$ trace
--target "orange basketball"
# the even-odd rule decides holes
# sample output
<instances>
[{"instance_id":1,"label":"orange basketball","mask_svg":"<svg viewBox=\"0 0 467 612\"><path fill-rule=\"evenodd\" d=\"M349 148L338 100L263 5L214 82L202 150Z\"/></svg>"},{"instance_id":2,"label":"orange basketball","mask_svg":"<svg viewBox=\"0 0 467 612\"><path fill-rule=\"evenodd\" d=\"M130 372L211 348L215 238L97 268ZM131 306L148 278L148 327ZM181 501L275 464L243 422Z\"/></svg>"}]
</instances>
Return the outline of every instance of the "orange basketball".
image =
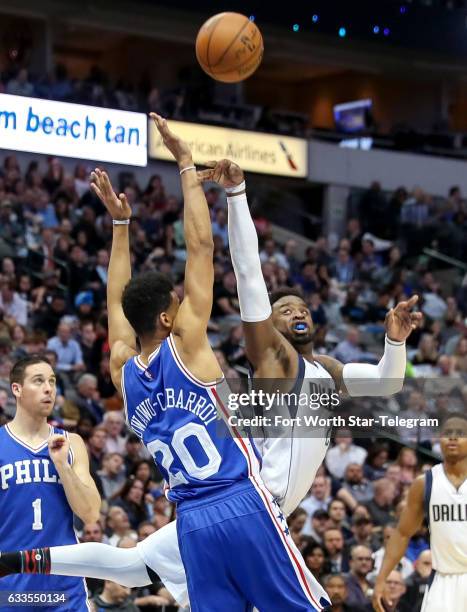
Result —
<instances>
[{"instance_id":1,"label":"orange basketball","mask_svg":"<svg viewBox=\"0 0 467 612\"><path fill-rule=\"evenodd\" d=\"M199 30L196 41L196 55L199 63L204 71L213 78L219 81L232 83L241 81L249 77L260 65L263 55L263 41L261 33L257 26L247 17L239 13L225 12L215 15L207 20Z\"/></svg>"}]
</instances>

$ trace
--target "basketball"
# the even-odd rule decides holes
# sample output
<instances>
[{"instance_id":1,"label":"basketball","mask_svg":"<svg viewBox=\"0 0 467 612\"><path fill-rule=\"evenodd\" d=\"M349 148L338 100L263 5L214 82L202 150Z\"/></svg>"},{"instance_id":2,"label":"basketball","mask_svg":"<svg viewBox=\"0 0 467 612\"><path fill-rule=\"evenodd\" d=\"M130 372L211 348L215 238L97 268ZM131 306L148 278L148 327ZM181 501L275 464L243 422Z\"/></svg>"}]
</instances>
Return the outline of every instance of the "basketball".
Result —
<instances>
[{"instance_id":1,"label":"basketball","mask_svg":"<svg viewBox=\"0 0 467 612\"><path fill-rule=\"evenodd\" d=\"M199 31L196 41L196 54L198 62L204 71L214 79L222 82L233 83L243 81L254 73L260 64L263 56L263 39L260 31L253 21L241 14L232 12L224 12L213 16L205 22Z\"/></svg>"}]
</instances>

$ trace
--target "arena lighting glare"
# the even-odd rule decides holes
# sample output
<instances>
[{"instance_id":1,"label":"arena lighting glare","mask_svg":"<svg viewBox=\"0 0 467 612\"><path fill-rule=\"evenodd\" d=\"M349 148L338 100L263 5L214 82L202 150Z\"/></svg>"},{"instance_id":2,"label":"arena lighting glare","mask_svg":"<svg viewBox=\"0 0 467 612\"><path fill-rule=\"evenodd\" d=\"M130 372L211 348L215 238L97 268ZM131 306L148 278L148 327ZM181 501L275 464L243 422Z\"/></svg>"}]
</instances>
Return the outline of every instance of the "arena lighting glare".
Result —
<instances>
[{"instance_id":1,"label":"arena lighting glare","mask_svg":"<svg viewBox=\"0 0 467 612\"><path fill-rule=\"evenodd\" d=\"M255 15L250 15L249 18L250 21L254 22L255 20Z\"/></svg>"},{"instance_id":2,"label":"arena lighting glare","mask_svg":"<svg viewBox=\"0 0 467 612\"><path fill-rule=\"evenodd\" d=\"M340 27L338 31L338 33L339 37L344 38L346 36L347 32L345 27Z\"/></svg>"},{"instance_id":3,"label":"arena lighting glare","mask_svg":"<svg viewBox=\"0 0 467 612\"><path fill-rule=\"evenodd\" d=\"M401 14L405 14L407 10L408 9L404 6L400 6L400 10L399 8Z\"/></svg>"},{"instance_id":4,"label":"arena lighting glare","mask_svg":"<svg viewBox=\"0 0 467 612\"><path fill-rule=\"evenodd\" d=\"M385 28L383 33L385 37L386 36L389 36L390 32L390 29L389 28Z\"/></svg>"},{"instance_id":5,"label":"arena lighting glare","mask_svg":"<svg viewBox=\"0 0 467 612\"><path fill-rule=\"evenodd\" d=\"M300 27L299 24L294 24L293 26L293 30L294 32L298 32Z\"/></svg>"},{"instance_id":6,"label":"arena lighting glare","mask_svg":"<svg viewBox=\"0 0 467 612\"><path fill-rule=\"evenodd\" d=\"M317 23L319 20L319 16L316 14L315 13L312 17L312 19L313 23Z\"/></svg>"},{"instance_id":7,"label":"arena lighting glare","mask_svg":"<svg viewBox=\"0 0 467 612\"><path fill-rule=\"evenodd\" d=\"M380 30L379 25L378 27L377 25L373 27L373 32L374 34L378 34Z\"/></svg>"}]
</instances>

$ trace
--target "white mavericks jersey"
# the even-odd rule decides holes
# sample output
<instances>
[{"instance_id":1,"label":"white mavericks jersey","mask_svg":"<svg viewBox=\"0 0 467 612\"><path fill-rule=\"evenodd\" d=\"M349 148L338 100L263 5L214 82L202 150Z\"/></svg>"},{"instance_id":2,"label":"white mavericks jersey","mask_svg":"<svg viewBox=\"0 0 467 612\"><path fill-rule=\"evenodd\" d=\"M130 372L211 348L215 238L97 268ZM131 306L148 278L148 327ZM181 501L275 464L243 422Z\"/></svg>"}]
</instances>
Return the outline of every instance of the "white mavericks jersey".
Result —
<instances>
[{"instance_id":1,"label":"white mavericks jersey","mask_svg":"<svg viewBox=\"0 0 467 612\"><path fill-rule=\"evenodd\" d=\"M317 471L324 459L329 446L331 432L329 427L307 422L304 417L331 417L331 410L313 407L318 397L325 394L329 396L336 391L334 380L328 371L318 362L310 362L297 354L299 361L299 371L293 389L289 392L290 396L299 398L297 404L289 406L291 417L295 419L290 425L272 429L273 437L266 435L262 440L254 439L262 457L261 475L268 489L278 500L282 510L287 516L295 509L308 493Z\"/></svg>"},{"instance_id":2,"label":"white mavericks jersey","mask_svg":"<svg viewBox=\"0 0 467 612\"><path fill-rule=\"evenodd\" d=\"M433 568L444 574L467 574L467 480L457 489L449 480L446 475L443 464L436 464L426 475L425 490L425 511L428 515L431 541L432 560Z\"/></svg>"}]
</instances>

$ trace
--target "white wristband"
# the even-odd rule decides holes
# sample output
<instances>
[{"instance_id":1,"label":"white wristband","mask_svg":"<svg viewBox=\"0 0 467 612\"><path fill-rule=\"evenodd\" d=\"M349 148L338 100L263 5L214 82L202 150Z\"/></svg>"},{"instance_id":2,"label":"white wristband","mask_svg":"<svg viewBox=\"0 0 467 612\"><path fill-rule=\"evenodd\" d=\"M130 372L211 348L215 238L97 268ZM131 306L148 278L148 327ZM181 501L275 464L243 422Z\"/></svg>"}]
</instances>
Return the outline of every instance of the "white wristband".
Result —
<instances>
[{"instance_id":1,"label":"white wristband","mask_svg":"<svg viewBox=\"0 0 467 612\"><path fill-rule=\"evenodd\" d=\"M112 221L113 225L128 225L130 224L130 220L129 218L127 219L123 219L121 220L117 219L113 219Z\"/></svg>"},{"instance_id":2,"label":"white wristband","mask_svg":"<svg viewBox=\"0 0 467 612\"><path fill-rule=\"evenodd\" d=\"M232 187L227 187L225 190L228 198L229 197L236 195L235 194L240 192L246 190L246 184L245 179L244 181L238 185L236 185Z\"/></svg>"},{"instance_id":3,"label":"white wristband","mask_svg":"<svg viewBox=\"0 0 467 612\"><path fill-rule=\"evenodd\" d=\"M192 165L194 166L189 166L185 168L184 168L179 172L180 176L185 172L191 170L196 170L196 166Z\"/></svg>"}]
</instances>

